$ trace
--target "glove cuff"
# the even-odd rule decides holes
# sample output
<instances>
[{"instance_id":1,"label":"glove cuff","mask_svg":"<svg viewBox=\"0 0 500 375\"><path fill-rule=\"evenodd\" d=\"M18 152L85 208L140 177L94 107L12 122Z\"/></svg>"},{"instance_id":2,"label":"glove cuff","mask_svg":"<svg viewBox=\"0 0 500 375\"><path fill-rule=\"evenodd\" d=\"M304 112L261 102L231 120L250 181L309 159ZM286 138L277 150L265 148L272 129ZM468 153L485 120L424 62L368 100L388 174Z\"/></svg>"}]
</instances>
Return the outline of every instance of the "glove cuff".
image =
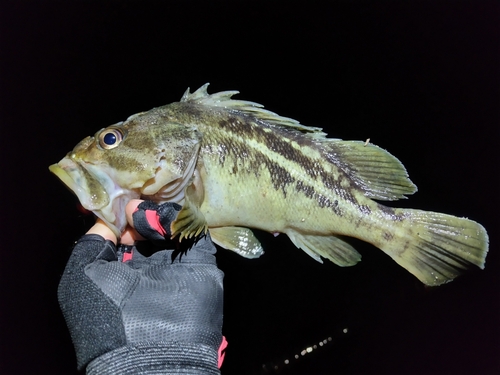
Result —
<instances>
[{"instance_id":1,"label":"glove cuff","mask_svg":"<svg viewBox=\"0 0 500 375\"><path fill-rule=\"evenodd\" d=\"M148 343L125 346L107 353L97 358L90 363L86 370L86 375L113 375L117 374L126 375L132 375L141 374L150 375L154 374L189 375L220 375L220 371L217 367L218 361L218 352L209 346L200 344L178 343L174 342L172 343L152 344Z\"/></svg>"}]
</instances>

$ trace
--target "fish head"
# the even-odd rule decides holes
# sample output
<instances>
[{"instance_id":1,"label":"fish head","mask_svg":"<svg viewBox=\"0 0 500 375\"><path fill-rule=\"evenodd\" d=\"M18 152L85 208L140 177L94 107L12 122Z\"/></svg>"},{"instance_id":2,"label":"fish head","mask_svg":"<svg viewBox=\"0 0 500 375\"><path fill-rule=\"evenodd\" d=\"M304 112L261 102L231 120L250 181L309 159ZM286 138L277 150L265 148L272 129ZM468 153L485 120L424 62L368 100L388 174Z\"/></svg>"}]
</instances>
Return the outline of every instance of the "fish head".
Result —
<instances>
[{"instance_id":1,"label":"fish head","mask_svg":"<svg viewBox=\"0 0 500 375\"><path fill-rule=\"evenodd\" d=\"M84 208L92 212L106 223L119 238L126 226L125 206L132 199L137 198L150 199L156 201L182 201L185 186L192 176L196 162L201 137L195 129L163 119L152 111L131 116L127 121L118 123L100 130L93 136L86 137L79 143L59 162L50 166L49 170L57 176L77 197Z\"/></svg>"}]
</instances>

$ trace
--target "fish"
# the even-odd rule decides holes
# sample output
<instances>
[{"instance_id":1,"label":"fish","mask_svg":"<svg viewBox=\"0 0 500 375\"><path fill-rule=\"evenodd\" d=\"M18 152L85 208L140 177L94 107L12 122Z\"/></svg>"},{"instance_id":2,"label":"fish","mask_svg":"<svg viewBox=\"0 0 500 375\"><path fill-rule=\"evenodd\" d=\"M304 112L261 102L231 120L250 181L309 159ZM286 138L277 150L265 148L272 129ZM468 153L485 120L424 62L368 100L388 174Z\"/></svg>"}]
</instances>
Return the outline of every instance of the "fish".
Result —
<instances>
[{"instance_id":1,"label":"fish","mask_svg":"<svg viewBox=\"0 0 500 375\"><path fill-rule=\"evenodd\" d=\"M140 198L160 203L174 202L183 206L171 226L172 236L181 240L209 232L214 243L248 258L257 258L265 252L253 230L287 235L294 245L319 262L327 259L342 267L356 265L362 258L347 238L352 237L369 243L380 249L426 285L434 286L448 282L472 267L484 268L488 247L488 236L484 227L475 221L446 214L407 208L392 208L379 202L403 199L418 191L402 163L387 151L368 141L354 141L329 138L322 128L309 126L267 110L261 104L232 98L239 91L224 91L209 95L206 84L192 93L188 89L179 101L130 116L127 120L104 128L85 138L60 161L48 167L78 198L82 206L103 220L118 237L126 227L125 206L131 199Z\"/></svg>"}]
</instances>

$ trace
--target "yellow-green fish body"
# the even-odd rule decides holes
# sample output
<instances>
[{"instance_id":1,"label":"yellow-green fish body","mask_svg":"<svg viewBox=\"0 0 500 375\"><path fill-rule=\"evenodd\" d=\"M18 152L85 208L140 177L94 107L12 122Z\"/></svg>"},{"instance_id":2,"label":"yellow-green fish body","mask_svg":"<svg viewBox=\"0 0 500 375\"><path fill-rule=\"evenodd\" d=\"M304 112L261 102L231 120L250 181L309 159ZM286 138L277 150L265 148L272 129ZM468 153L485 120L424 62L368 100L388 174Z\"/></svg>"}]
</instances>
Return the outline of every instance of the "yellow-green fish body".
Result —
<instances>
[{"instance_id":1,"label":"yellow-green fish body","mask_svg":"<svg viewBox=\"0 0 500 375\"><path fill-rule=\"evenodd\" d=\"M452 279L471 265L483 267L488 245L488 237L483 227L473 221L448 215L417 210L388 208L373 200L397 200L417 191L401 163L386 151L369 143L326 138L321 129L303 126L294 120L278 116L255 103L230 99L237 92L231 91L208 95L206 85L193 93L186 92L181 101L132 116L126 121L101 130L94 136L84 140L60 162L50 167L78 196L83 206L93 211L104 220L119 234L126 225L123 207L132 198L141 197L159 202L174 201L184 205L171 229L182 238L196 235L208 229L215 242L246 257L256 257L262 254L262 247L249 228L287 234L294 244L319 261L324 257L342 266L354 265L361 258L358 252L340 236L355 237L370 243L381 249L426 284L437 285Z\"/></svg>"}]
</instances>

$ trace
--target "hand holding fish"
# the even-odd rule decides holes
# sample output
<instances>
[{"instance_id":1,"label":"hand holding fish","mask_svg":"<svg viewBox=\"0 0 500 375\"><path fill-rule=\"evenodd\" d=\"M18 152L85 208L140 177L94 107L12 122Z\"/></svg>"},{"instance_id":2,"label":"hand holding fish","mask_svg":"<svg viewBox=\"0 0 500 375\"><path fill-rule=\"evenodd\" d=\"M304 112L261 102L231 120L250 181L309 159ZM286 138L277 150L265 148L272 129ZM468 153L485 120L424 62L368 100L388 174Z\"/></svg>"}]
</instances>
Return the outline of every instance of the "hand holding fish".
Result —
<instances>
[{"instance_id":1,"label":"hand holding fish","mask_svg":"<svg viewBox=\"0 0 500 375\"><path fill-rule=\"evenodd\" d=\"M220 348L224 343L222 336L223 273L217 268L214 255L216 250L209 236L201 236L184 256L173 258L175 250L161 250L148 257L142 256L134 246L122 245L116 250L116 235L99 219L95 226L76 243L61 280L58 292L59 302L71 334L77 355L78 369L86 369L86 374L107 375L125 373L134 374L163 373L176 374L185 373L187 367L194 374L220 374L217 366L221 364ZM178 212L170 203L160 206L138 201L128 203L127 210L131 223L140 229L147 239L156 240L164 238L159 232L149 238L158 222L167 227ZM121 238L121 243L137 239L137 235L130 231L130 239Z\"/></svg>"},{"instance_id":2,"label":"hand holding fish","mask_svg":"<svg viewBox=\"0 0 500 375\"><path fill-rule=\"evenodd\" d=\"M108 240L112 242L116 245L118 242L123 245L134 245L135 241L141 240L145 240L145 237L140 235L135 229L134 226L133 213L137 211L138 205L144 200L134 199L127 203L125 210L126 217L128 224L125 228L121 235L119 242L117 237L113 231L103 220L98 217L96 219L96 223L88 230L86 234L96 234L102 236L106 240Z\"/></svg>"}]
</instances>

